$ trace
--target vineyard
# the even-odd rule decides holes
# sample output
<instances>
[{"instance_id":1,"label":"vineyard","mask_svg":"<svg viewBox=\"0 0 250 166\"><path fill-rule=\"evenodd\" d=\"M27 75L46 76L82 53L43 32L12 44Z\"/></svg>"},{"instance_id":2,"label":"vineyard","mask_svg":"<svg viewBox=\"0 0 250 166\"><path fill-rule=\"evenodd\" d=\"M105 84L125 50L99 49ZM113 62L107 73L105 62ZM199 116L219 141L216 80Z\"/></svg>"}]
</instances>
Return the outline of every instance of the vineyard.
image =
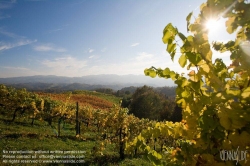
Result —
<instances>
[{"instance_id":1,"label":"vineyard","mask_svg":"<svg viewBox=\"0 0 250 166\"><path fill-rule=\"evenodd\" d=\"M64 139L76 141L79 147L73 147L74 150L83 146L79 142L88 143L92 146L87 145L87 150L90 156L102 157L105 153L105 149L109 149L109 151L114 151L114 147L119 155L119 149L121 156L115 157L118 158L124 157L125 141L126 138L130 138L137 133L131 133L131 136L126 136L128 127L135 131L139 132L141 128L136 128L139 119L132 116L127 115L127 110L114 105L110 102L95 96L79 94L60 94L30 93L24 89L18 90L1 84L0 89L0 111L3 128L1 126L1 139L7 142L12 138L16 138L25 139L30 138L31 142L33 138L37 141L51 139L56 142L56 139L62 143ZM79 133L76 133L76 100L79 101L79 113L77 121L80 123L80 129ZM20 145L16 146L4 144L0 146L5 150L11 150L21 148L20 150L27 149ZM67 145L60 147L54 145L49 149L69 149ZM13 127L21 123L23 130L19 131ZM50 148L45 143L45 147L41 147L41 149ZM132 122L128 125L128 118ZM89 159L92 163L95 159ZM95 104L99 101L99 105ZM31 129L34 128L35 132ZM27 130L29 132L23 132Z\"/></svg>"},{"instance_id":2,"label":"vineyard","mask_svg":"<svg viewBox=\"0 0 250 166\"><path fill-rule=\"evenodd\" d=\"M139 158L145 153L138 148L131 148L129 142L133 142L135 137L140 134L143 129L151 128L159 124L155 121L150 121L147 119L140 119L132 115L128 114L128 110L110 102L95 96L90 95L66 93L62 94L30 93L24 89L18 90L1 84L0 89L0 101L2 120L9 125L15 124L15 122L20 123L33 127L39 124L43 126L50 126L51 129L42 134L32 133L34 132L22 133L10 133L2 130L1 138L18 137L37 137L41 140L48 138L66 138L75 139L84 142L91 138L95 142L91 150L90 154L94 156L103 155L106 147L113 146L114 151L119 155L118 159L123 160L126 156L131 157L138 156ZM159 137L152 140L150 137L147 141L147 144L159 152L163 152L166 146L173 146L175 142L171 137ZM4 150L11 150L10 147L3 145ZM71 126L65 134L65 126Z\"/></svg>"},{"instance_id":3,"label":"vineyard","mask_svg":"<svg viewBox=\"0 0 250 166\"><path fill-rule=\"evenodd\" d=\"M4 85L0 85L0 105L1 123L6 125L0 130L1 138L6 143L0 146L9 151L17 146L9 146L8 138L27 137L42 140L49 138L53 140L53 147L66 150L65 145L58 147L56 142L72 144L69 140L76 140L75 149L84 149L89 153L87 165L110 165L114 164L135 165L150 165L225 166L239 165L244 166L250 165L250 60L249 48L250 32L250 4L243 0L209 0L200 6L200 14L196 17L192 17L193 13L189 14L186 19L190 36L186 36L170 23L164 28L162 42L167 45L167 50L173 61L179 51L181 54L178 61L182 68L187 67L188 75L180 74L167 68L164 69L153 67L144 70L146 76L154 77L158 76L164 78L173 80L177 86L176 93L176 103L182 107L182 121L176 123L165 121L159 122L146 119L140 119L129 113L129 109L120 107L119 99L112 100L102 99L96 95L78 92L61 94L32 93L22 89L18 90ZM223 16L226 20L225 25L228 33L235 36L235 41L221 42L212 42L208 40L208 31L203 24L212 16L218 19ZM231 64L228 66L219 58L212 60L213 51L230 53ZM37 134L32 131L25 133L18 133L14 125L17 127L15 122L34 127L34 132L43 131L44 133ZM49 132L40 128L36 129L37 124L51 127L53 132ZM116 160L108 160L107 149L117 156ZM91 146L84 144L92 140ZM99 162L100 157L104 160ZM45 146L39 148L49 148Z\"/></svg>"},{"instance_id":4,"label":"vineyard","mask_svg":"<svg viewBox=\"0 0 250 166\"><path fill-rule=\"evenodd\" d=\"M22 128L36 128L40 126L42 131L35 131L23 132L18 133L16 129L10 127L14 131L1 129L1 139L6 139L7 143L9 138L26 138L44 140L50 138L61 140L66 138L84 142L91 140L95 143L88 149L91 156L105 156L105 149L110 148L120 156L116 157L121 161L128 157L136 156L140 159L144 153L139 149L136 148L132 150L128 148L129 143L144 129L151 128L157 123L154 121L150 121L146 119L140 119L132 115L128 114L128 110L110 102L95 96L69 93L61 94L32 93L22 89L15 89L4 85L0 85L0 97L1 119L3 124L14 126L17 124L22 124L26 126ZM174 140L165 139L163 138L159 141L148 139L148 145L150 145L160 152L164 150L163 145L172 144ZM4 150L12 150L13 146L7 144L2 146ZM98 105L93 101L103 102ZM45 131L46 126L49 129ZM58 149L64 149L62 146ZM42 149L46 149L46 147L42 147ZM146 161L144 158L142 162ZM18 146L13 149L17 149ZM131 150L133 151L131 155Z\"/></svg>"},{"instance_id":5,"label":"vineyard","mask_svg":"<svg viewBox=\"0 0 250 166\"><path fill-rule=\"evenodd\" d=\"M94 96L68 93L62 94L30 93L24 89L18 90L1 84L0 88L1 96L0 100L2 120L9 125L15 124L15 122L20 123L34 127L38 124L42 125L42 129L45 126L50 126L49 132L38 134L31 131L27 133L12 133L9 131L3 131L1 134L1 138L6 138L6 140L12 137L24 137L39 138L39 140L43 140L47 138L66 138L85 142L91 139L95 142L91 148L89 153L94 156L101 156L105 155L105 149L110 146L113 147L113 150L119 155L118 159L123 160L127 157L132 157L141 158L141 155L145 153L139 148L132 146L134 142L134 138L140 134L143 129L152 129L162 123L145 119L140 119L132 115L128 114L128 109L122 108L118 105L110 106L106 104L106 108L102 107L106 103L110 104L107 100L101 107L104 109L99 108L92 100L102 101L104 100ZM154 138L149 138L146 140L147 146L151 147L159 153L167 150L166 147L175 147L177 142L171 137L163 137L159 135ZM4 145L4 150L11 150L11 147ZM172 126L173 122L165 122ZM71 126L70 128L64 127L66 126ZM75 103L79 100L79 104Z\"/></svg>"}]
</instances>

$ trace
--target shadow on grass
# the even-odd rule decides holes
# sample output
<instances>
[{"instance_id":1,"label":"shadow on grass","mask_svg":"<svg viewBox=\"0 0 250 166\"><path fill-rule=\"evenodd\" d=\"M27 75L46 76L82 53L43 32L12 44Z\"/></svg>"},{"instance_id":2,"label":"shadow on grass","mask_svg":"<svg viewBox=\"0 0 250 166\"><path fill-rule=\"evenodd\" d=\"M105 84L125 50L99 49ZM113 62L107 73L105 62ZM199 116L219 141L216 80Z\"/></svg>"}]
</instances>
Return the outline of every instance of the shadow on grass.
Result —
<instances>
[{"instance_id":1,"label":"shadow on grass","mask_svg":"<svg viewBox=\"0 0 250 166\"><path fill-rule=\"evenodd\" d=\"M10 134L5 134L1 136L1 138L5 137L6 138L12 138L16 139L20 137L36 138L44 137L48 138L52 138L53 137L58 139L62 139L60 140L65 141L67 139L75 141L84 141L81 139L77 138L74 136L59 136L59 137L52 135L44 135L33 133L12 133Z\"/></svg>"},{"instance_id":2,"label":"shadow on grass","mask_svg":"<svg viewBox=\"0 0 250 166\"><path fill-rule=\"evenodd\" d=\"M16 139L20 137L24 137L35 138L39 138L40 135L32 133L25 134L19 133L13 133L9 134L3 135L3 137L8 138L12 138Z\"/></svg>"},{"instance_id":3,"label":"shadow on grass","mask_svg":"<svg viewBox=\"0 0 250 166\"><path fill-rule=\"evenodd\" d=\"M119 156L120 155L104 155L102 156L97 156L91 159L91 161L88 161L88 160L83 164L86 165L91 165L106 166L112 164L117 164L122 161Z\"/></svg>"},{"instance_id":4,"label":"shadow on grass","mask_svg":"<svg viewBox=\"0 0 250 166\"><path fill-rule=\"evenodd\" d=\"M0 117L0 121L2 121L5 123L3 124L9 125L14 124L15 125L26 126L30 127L39 126L37 127L46 126L44 124L40 125L42 124L36 123L36 120L35 122L32 126L31 121L31 119L28 119L28 121L22 121L24 122L20 121L16 121L18 120L12 121L12 119L8 119Z\"/></svg>"}]
</instances>

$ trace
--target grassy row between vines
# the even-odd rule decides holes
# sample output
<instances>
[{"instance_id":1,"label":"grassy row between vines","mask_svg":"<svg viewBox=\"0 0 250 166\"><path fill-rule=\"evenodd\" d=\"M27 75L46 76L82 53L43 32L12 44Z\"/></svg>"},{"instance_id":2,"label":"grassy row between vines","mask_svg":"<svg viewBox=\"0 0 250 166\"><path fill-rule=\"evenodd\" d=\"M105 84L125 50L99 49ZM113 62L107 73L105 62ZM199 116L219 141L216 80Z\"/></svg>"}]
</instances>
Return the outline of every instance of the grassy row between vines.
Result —
<instances>
[{"instance_id":1,"label":"grassy row between vines","mask_svg":"<svg viewBox=\"0 0 250 166\"><path fill-rule=\"evenodd\" d=\"M127 157L126 159L121 161L119 158L119 153L116 151L114 151L114 144L108 144L103 151L103 155L99 154L93 155L93 149L100 141L96 139L96 132L86 131L87 132L82 131L81 138L75 137L75 126L67 122L65 126L61 131L61 136L57 137L53 128L46 123L42 121L37 121L32 127L29 122L28 124L26 119L21 117L17 118L15 122L9 122L10 118L9 118L4 115L0 114L0 152L1 152L0 159L0 165L12 165L2 163L3 159L3 150L32 150L36 151L41 150L50 150L48 151L63 150L75 151L77 150L86 151L84 160L86 162L78 165L111 165L109 166L119 165L123 166L128 165L134 166L139 165L152 165L142 158L131 158ZM71 164L57 164L60 165L73 165Z\"/></svg>"}]
</instances>

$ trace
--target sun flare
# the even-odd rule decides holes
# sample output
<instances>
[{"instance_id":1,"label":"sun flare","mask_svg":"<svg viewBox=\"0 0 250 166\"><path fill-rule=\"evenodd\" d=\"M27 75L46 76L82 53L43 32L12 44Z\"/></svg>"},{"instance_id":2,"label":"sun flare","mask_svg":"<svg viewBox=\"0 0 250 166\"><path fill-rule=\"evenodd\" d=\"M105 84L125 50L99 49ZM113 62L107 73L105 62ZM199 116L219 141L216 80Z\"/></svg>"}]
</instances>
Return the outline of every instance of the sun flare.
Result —
<instances>
[{"instance_id":1,"label":"sun flare","mask_svg":"<svg viewBox=\"0 0 250 166\"><path fill-rule=\"evenodd\" d=\"M209 19L206 23L206 25L205 25L207 30L210 32L215 31L216 31L217 27L218 29L218 24L217 20L213 19Z\"/></svg>"}]
</instances>

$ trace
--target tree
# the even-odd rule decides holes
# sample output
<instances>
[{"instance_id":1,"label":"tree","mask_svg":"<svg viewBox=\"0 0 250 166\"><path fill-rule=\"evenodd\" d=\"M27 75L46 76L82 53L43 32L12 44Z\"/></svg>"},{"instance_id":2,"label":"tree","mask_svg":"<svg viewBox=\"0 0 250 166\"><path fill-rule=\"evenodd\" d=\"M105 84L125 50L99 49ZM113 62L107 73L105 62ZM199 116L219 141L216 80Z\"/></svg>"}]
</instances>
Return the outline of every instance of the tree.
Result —
<instances>
[{"instance_id":1,"label":"tree","mask_svg":"<svg viewBox=\"0 0 250 166\"><path fill-rule=\"evenodd\" d=\"M164 95L158 93L151 87L149 87L145 85L144 87L138 88L132 96L132 98L131 102L129 106L130 113L133 113L136 117L143 118L147 118L151 120L160 120L169 119L170 116L173 109L173 105L169 100L168 102L164 96Z\"/></svg>"},{"instance_id":2,"label":"tree","mask_svg":"<svg viewBox=\"0 0 250 166\"><path fill-rule=\"evenodd\" d=\"M172 122L181 122L182 118L182 108L180 107L176 104L174 108L174 110L170 119Z\"/></svg>"},{"instance_id":3,"label":"tree","mask_svg":"<svg viewBox=\"0 0 250 166\"><path fill-rule=\"evenodd\" d=\"M97 92L108 94L112 94L116 93L112 90L114 89L106 88L98 88L100 89L95 89L96 93Z\"/></svg>"},{"instance_id":4,"label":"tree","mask_svg":"<svg viewBox=\"0 0 250 166\"><path fill-rule=\"evenodd\" d=\"M121 107L124 108L128 108L131 103L132 99L132 97L124 96L122 100Z\"/></svg>"}]
</instances>

